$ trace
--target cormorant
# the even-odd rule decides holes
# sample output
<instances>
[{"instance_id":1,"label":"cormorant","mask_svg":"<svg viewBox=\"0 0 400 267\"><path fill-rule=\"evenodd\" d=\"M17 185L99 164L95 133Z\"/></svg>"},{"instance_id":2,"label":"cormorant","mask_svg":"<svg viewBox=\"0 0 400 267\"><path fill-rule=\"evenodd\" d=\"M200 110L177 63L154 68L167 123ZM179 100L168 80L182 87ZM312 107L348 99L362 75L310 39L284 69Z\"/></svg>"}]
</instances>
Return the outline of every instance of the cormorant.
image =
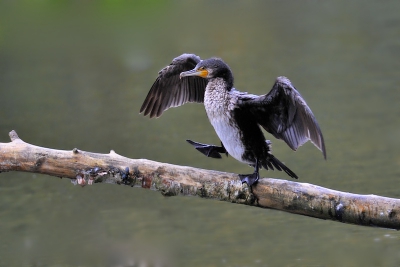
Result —
<instances>
[{"instance_id":1,"label":"cormorant","mask_svg":"<svg viewBox=\"0 0 400 267\"><path fill-rule=\"evenodd\" d=\"M232 72L228 66L222 59L214 58L203 60L193 54L183 54L178 57L174 58L171 64L161 70L142 105L140 111L151 118L161 116L163 112L169 108L179 106L189 102L203 103L210 122L214 128L221 142L221 146L209 145L187 140L194 147L208 157L221 158L221 154L229 154L237 160L250 165L254 167L254 174L239 175L242 182L246 182L250 186L257 182L259 178L259 168L284 170L289 176L298 179L297 175L271 154L271 142L265 138L260 126L276 138L284 140L291 149L295 150L309 140L321 151L326 160L326 152L323 136L319 126L310 108L288 78L282 76L277 78L270 92L260 96L238 91L233 86L234 79Z\"/></svg>"}]
</instances>

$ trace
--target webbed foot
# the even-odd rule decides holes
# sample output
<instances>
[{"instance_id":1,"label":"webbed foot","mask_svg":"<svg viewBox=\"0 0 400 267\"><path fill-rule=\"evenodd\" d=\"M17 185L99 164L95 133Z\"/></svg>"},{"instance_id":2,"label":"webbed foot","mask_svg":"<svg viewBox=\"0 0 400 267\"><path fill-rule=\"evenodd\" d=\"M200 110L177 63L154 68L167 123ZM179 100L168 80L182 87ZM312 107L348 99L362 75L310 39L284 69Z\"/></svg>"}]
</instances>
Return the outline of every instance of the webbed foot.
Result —
<instances>
[{"instance_id":1,"label":"webbed foot","mask_svg":"<svg viewBox=\"0 0 400 267\"><path fill-rule=\"evenodd\" d=\"M254 173L252 174L247 174L243 175L239 174L240 180L241 178L242 183L246 183L251 187L252 185L257 183L259 179L259 162L257 158L254 167Z\"/></svg>"},{"instance_id":2,"label":"webbed foot","mask_svg":"<svg viewBox=\"0 0 400 267\"><path fill-rule=\"evenodd\" d=\"M252 185L257 183L259 179L259 175L258 171L251 174L239 174L240 180L243 182L241 183L246 183L249 185L247 186L252 186Z\"/></svg>"},{"instance_id":3,"label":"webbed foot","mask_svg":"<svg viewBox=\"0 0 400 267\"><path fill-rule=\"evenodd\" d=\"M193 140L186 140L189 144L193 145L197 150L208 157L217 158L221 158L221 155L219 154L225 153L227 156L228 154L226 150L223 146L223 144L221 147L213 145L204 144L192 141Z\"/></svg>"}]
</instances>

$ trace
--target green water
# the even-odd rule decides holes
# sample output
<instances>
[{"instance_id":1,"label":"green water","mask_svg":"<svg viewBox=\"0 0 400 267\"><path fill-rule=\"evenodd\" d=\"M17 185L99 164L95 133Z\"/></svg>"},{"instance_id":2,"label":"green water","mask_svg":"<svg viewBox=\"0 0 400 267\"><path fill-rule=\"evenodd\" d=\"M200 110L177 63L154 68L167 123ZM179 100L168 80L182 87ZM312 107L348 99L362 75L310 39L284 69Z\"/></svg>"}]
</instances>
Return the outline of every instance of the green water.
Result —
<instances>
[{"instance_id":1,"label":"green water","mask_svg":"<svg viewBox=\"0 0 400 267\"><path fill-rule=\"evenodd\" d=\"M400 198L400 74L400 1L253 1L96 1L1 1L0 6L0 142L9 142L8 131L15 130L24 141L37 145L59 149L78 149L106 154L111 149L124 156L238 173L248 173L252 169L230 157L219 160L204 157L183 141L189 139L205 143L218 143L218 139L211 126L201 105L191 104L169 110L159 119L149 119L137 113L159 70L183 52L195 53L203 58L214 56L222 57L234 71L236 89L257 94L267 93L278 75L288 76L306 100L319 121L325 138L328 160L324 161L321 153L309 143L294 153L283 142L271 138L275 155L299 175L300 181L344 191ZM280 212L197 198L181 197L166 198L157 192L134 188L101 184L83 188L71 184L68 179L59 179L49 176L15 172L0 174L0 266L400 266L400 234L396 231L354 226ZM289 179L284 173L262 171L262 176Z\"/></svg>"}]
</instances>

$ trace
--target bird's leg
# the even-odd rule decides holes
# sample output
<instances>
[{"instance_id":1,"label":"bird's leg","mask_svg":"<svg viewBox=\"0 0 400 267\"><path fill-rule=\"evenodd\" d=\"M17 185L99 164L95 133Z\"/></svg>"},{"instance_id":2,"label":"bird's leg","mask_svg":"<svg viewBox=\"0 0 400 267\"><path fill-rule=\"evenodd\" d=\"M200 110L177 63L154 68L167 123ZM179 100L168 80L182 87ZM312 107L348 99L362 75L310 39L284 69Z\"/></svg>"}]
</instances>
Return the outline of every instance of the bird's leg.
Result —
<instances>
[{"instance_id":1,"label":"bird's leg","mask_svg":"<svg viewBox=\"0 0 400 267\"><path fill-rule=\"evenodd\" d=\"M254 173L252 174L243 174L245 175L239 174L240 179L242 182L243 183L247 183L249 187L256 183L259 179L259 172L258 159L256 159L256 165L255 163Z\"/></svg>"},{"instance_id":2,"label":"bird's leg","mask_svg":"<svg viewBox=\"0 0 400 267\"><path fill-rule=\"evenodd\" d=\"M186 140L189 144L193 145L196 149L208 157L217 158L221 158L221 155L219 154L225 153L228 157L228 154L221 141L221 147L213 145L204 144L192 141L193 140Z\"/></svg>"}]
</instances>

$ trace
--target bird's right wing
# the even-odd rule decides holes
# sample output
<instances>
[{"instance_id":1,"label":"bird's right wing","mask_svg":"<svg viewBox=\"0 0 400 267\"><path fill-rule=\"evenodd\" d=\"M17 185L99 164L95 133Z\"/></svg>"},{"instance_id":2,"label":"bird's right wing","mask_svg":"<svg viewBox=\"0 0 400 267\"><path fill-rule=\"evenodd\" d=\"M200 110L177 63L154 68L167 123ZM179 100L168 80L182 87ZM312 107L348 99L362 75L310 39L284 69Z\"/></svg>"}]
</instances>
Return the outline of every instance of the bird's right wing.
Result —
<instances>
[{"instance_id":1,"label":"bird's right wing","mask_svg":"<svg viewBox=\"0 0 400 267\"><path fill-rule=\"evenodd\" d=\"M207 83L206 79L199 77L185 77L180 80L180 73L185 71L192 70L201 61L200 57L193 54L183 54L178 57L174 58L171 64L161 70L156 80L152 86L140 109L140 113L144 112L145 116L149 114L150 118L161 116L163 112L169 108L179 106L189 102L203 103L205 90Z\"/></svg>"}]
</instances>

